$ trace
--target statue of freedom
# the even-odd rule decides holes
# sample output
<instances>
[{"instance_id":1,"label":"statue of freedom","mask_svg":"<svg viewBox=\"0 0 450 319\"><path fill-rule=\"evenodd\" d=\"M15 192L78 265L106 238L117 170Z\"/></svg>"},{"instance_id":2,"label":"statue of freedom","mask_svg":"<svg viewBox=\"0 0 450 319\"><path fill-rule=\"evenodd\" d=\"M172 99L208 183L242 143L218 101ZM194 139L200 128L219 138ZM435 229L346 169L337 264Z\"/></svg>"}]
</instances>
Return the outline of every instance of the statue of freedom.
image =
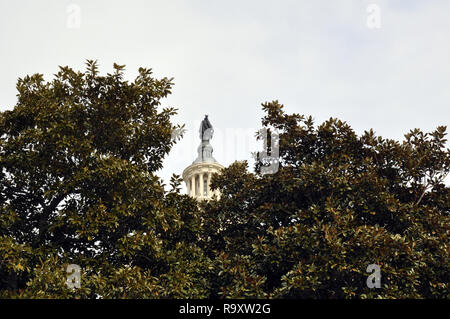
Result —
<instances>
[{"instance_id":1,"label":"statue of freedom","mask_svg":"<svg viewBox=\"0 0 450 319\"><path fill-rule=\"evenodd\" d=\"M208 118L208 115L205 115L205 117L202 122L201 122L199 131L200 135L200 139L203 141L208 141L212 138L214 130Z\"/></svg>"}]
</instances>

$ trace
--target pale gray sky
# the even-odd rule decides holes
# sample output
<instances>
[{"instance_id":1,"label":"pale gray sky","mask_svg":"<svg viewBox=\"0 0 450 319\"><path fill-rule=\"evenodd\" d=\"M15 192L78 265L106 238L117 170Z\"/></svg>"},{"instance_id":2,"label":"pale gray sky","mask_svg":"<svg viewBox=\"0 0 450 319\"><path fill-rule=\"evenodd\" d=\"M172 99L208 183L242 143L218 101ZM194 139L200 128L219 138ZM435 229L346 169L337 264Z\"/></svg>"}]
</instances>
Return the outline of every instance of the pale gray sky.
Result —
<instances>
[{"instance_id":1,"label":"pale gray sky","mask_svg":"<svg viewBox=\"0 0 450 319\"><path fill-rule=\"evenodd\" d=\"M167 181L172 173L179 173L195 159L198 142L198 125L206 112L217 131L212 141L215 158L225 166L235 160L250 159L250 151L257 150L248 142L260 124L262 102L278 99L288 111L311 115L320 123L331 116L346 120L359 134L369 128L386 137L401 139L408 130L417 127L429 132L439 125L448 125L450 116L450 0L369 0L310 0L306 1L202 0L129 1L0 0L0 41L1 45L0 76L0 110L11 109L16 102L16 82L18 77L39 72L49 81L60 65L67 65L77 69L84 69L85 59L98 59L101 72L111 72L113 62L127 65L127 79L134 79L139 67L152 67L157 77L175 77L175 85L172 96L163 103L180 108L177 123L185 123L190 133L173 149L160 176ZM374 11L367 11L370 4L376 4L380 10L380 28L368 28L368 16L373 17ZM77 8L81 17L78 29Z\"/></svg>"}]
</instances>

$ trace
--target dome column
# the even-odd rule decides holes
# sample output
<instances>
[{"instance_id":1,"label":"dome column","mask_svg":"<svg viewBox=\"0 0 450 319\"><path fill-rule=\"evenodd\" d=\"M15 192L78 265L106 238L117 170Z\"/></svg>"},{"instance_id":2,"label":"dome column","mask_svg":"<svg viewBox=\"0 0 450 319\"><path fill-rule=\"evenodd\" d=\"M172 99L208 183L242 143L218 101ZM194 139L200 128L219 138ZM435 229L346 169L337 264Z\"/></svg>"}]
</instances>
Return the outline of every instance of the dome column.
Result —
<instances>
[{"instance_id":1,"label":"dome column","mask_svg":"<svg viewBox=\"0 0 450 319\"><path fill-rule=\"evenodd\" d=\"M203 174L204 173L200 172L199 176L199 180L200 188L199 186L200 192L199 197L202 198L204 197L204 183Z\"/></svg>"},{"instance_id":2,"label":"dome column","mask_svg":"<svg viewBox=\"0 0 450 319\"><path fill-rule=\"evenodd\" d=\"M193 174L191 178L191 196L194 197L196 196L196 185L195 174Z\"/></svg>"},{"instance_id":3,"label":"dome column","mask_svg":"<svg viewBox=\"0 0 450 319\"><path fill-rule=\"evenodd\" d=\"M211 177L211 173L209 170L207 173L207 196L208 198L211 196L210 183Z\"/></svg>"}]
</instances>

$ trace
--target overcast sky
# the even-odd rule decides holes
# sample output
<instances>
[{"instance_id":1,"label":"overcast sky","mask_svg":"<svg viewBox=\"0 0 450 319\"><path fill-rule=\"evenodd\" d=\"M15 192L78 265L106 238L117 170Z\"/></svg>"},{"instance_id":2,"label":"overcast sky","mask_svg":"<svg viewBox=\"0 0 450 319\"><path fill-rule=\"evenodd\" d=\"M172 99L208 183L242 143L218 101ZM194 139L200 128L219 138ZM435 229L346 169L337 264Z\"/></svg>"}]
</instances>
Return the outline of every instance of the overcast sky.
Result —
<instances>
[{"instance_id":1,"label":"overcast sky","mask_svg":"<svg viewBox=\"0 0 450 319\"><path fill-rule=\"evenodd\" d=\"M102 73L111 72L113 63L126 64L126 79L133 80L140 66L152 68L156 77L175 77L173 93L162 105L180 108L174 122L186 124L189 133L173 150L165 162L165 168L159 174L167 181L172 173L180 174L195 159L198 143L198 128L204 114L208 114L216 132L212 142L216 159L225 166L236 160L250 159L250 152L259 146L251 142L253 134L260 125L262 102L278 99L290 114L294 112L313 116L319 124L330 117L337 117L346 121L359 133L371 128L384 137L403 139L403 134L417 127L429 132L439 125L448 125L450 116L450 1L446 0L369 0L313 0L303 1L203 0L128 1L0 0L0 106L1 110L12 109L16 102L16 80L28 74L41 73L50 81L61 64L82 71L86 59L98 59Z\"/></svg>"}]
</instances>

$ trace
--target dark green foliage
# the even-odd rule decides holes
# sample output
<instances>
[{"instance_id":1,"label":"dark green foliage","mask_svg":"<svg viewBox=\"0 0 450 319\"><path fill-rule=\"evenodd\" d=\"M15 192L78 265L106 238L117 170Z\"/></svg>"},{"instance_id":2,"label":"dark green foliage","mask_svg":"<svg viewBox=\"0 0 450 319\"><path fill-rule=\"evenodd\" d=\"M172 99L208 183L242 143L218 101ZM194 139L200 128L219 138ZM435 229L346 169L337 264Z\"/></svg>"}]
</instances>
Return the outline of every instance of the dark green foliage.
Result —
<instances>
[{"instance_id":1,"label":"dark green foliage","mask_svg":"<svg viewBox=\"0 0 450 319\"><path fill-rule=\"evenodd\" d=\"M445 149L445 127L439 127L431 134L425 134L418 130L411 131L402 143L375 136L372 130L359 136L344 122L332 118L315 129L312 119L295 114L287 115L277 101L262 105L267 115L262 122L263 126L280 130L280 169L276 174L262 176L248 172L246 163L236 163L225 169L222 175L213 178L213 186L222 192L221 199L204 205L206 235L209 239L204 247L215 260L216 273L214 279L217 283L214 294L223 297L328 298L449 298L449 280L450 190L443 182L450 169L450 151ZM381 267L382 289L368 289L366 267L371 264L377 264ZM257 173L262 163L257 163L256 168Z\"/></svg>"},{"instance_id":2,"label":"dark green foliage","mask_svg":"<svg viewBox=\"0 0 450 319\"><path fill-rule=\"evenodd\" d=\"M207 295L204 282L197 274L206 266L202 252L196 245L198 226L192 216L196 210L196 203L186 196L179 195L179 178L172 181L173 190L167 193L155 173L162 167L162 161L174 142L171 138L172 131L181 127L171 125L170 118L176 113L174 108L159 109L160 101L170 93L172 82L167 77L159 80L151 77L151 70L141 68L135 81L131 83L123 80L123 66L114 65L115 72L106 76L98 76L96 63L88 60L86 73L77 72L62 66L52 82L44 82L42 75L28 76L18 81L18 103L12 111L2 112L0 119L1 140L0 149L1 178L0 183L0 292L1 296L48 297L174 297L201 297ZM79 264L82 269L82 288L73 293L65 286L66 264Z\"/></svg>"},{"instance_id":3,"label":"dark green foliage","mask_svg":"<svg viewBox=\"0 0 450 319\"><path fill-rule=\"evenodd\" d=\"M378 137L371 130L359 136L344 122L332 118L316 128L312 119L295 114L287 115L277 101L264 104L263 126L280 131L280 169L274 175L258 174L262 162L257 162L254 173L249 172L246 162L237 162L213 177L212 187L221 191L221 198L201 203L199 208L194 200L180 193L181 178L175 175L170 182L171 189L167 192L156 174L173 145L172 132L183 128L170 123L176 109L160 107L160 101L171 92L172 80L152 78L150 70L141 68L135 82L123 81L123 66L114 65L115 72L106 76L98 75L96 63L88 60L86 73L77 72L62 66L52 82L45 82L40 74L18 80L18 102L14 109L0 114L0 298L357 298L449 298L449 282L450 188L443 183L450 170L450 152L445 147L445 126L428 135L416 129L407 134L403 143ZM81 287L73 291L66 286L67 264L81 265ZM374 263L381 267L382 288L368 289L366 267Z\"/></svg>"}]
</instances>

